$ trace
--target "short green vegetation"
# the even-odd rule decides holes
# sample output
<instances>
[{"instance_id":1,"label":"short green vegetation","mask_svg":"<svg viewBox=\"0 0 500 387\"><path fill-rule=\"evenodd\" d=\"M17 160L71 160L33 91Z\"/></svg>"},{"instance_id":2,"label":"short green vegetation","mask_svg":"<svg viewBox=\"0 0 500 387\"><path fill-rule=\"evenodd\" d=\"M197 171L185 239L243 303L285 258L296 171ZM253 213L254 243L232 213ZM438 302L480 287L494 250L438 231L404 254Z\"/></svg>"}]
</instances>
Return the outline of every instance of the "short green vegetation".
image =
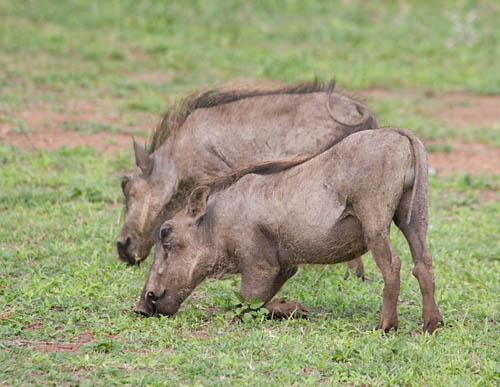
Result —
<instances>
[{"instance_id":1,"label":"short green vegetation","mask_svg":"<svg viewBox=\"0 0 500 387\"><path fill-rule=\"evenodd\" d=\"M130 150L107 156L87 147L23 153L0 141L0 384L108 385L112 384L187 385L420 385L490 386L500 384L500 200L483 200L483 192L500 192L500 176L431 176L431 223L428 238L434 257L438 304L447 325L432 336L421 334L421 298L406 241L394 227L393 244L403 261L398 332L387 335L374 331L382 301L383 278L369 255L365 257L367 281L345 277L345 266L302 267L278 294L307 305L311 310L310 320L268 321L261 312L241 319L234 293L238 288L239 278L204 282L174 318L138 318L131 309L138 300L151 260L139 267L127 267L116 260L115 242L123 220L120 176L134 164ZM454 152L447 140L477 140L500 146L499 128L476 124L454 129L432 116L433 100L425 97L434 90L500 94L500 7L496 1L462 1L455 4L443 1L398 2L324 1L88 1L0 1L0 124L18 127L19 134L33 131L14 116L28 106L40 106L56 112L69 100L102 103L125 117L134 127L149 128L136 115L144 113L158 115L169 100L196 87L237 79L269 79L287 81L337 75L338 83L353 90L370 87L411 90L410 96L368 99L383 124L405 126L429 141L429 152ZM55 125L61 129L88 133L121 131L120 126L92 118L86 121L70 120Z\"/></svg>"},{"instance_id":2,"label":"short green vegetation","mask_svg":"<svg viewBox=\"0 0 500 387\"><path fill-rule=\"evenodd\" d=\"M368 279L364 284L355 278L344 280L345 266L304 267L285 286L280 294L310 306L310 320L268 321L257 314L253 319L234 319L238 311L226 309L238 303L234 296L238 280L209 281L200 286L175 318L140 318L131 311L143 286L150 260L140 267L127 267L117 262L114 241L120 231L122 206L119 185L120 171L131 164L132 154L124 153L115 158L100 155L91 148L64 149L36 154L20 153L2 144L0 150L0 241L0 374L3 380L61 384L87 381L90 385L127 382L134 384L196 382L211 384L243 382L295 384L342 381L357 384L431 384L488 385L500 379L500 353L497 346L500 340L498 295L500 291L500 202L480 202L479 192L500 189L500 178L460 176L431 180L432 200L429 240L434 256L438 301L447 325L433 336L422 335L420 326L421 300L417 282L411 274L412 265L406 242L398 231L393 230L393 243L403 261L399 332L386 337L373 329L378 319L383 281L370 256L365 257ZM42 352L45 344L78 343L89 333L93 339L73 351Z\"/></svg>"}]
</instances>

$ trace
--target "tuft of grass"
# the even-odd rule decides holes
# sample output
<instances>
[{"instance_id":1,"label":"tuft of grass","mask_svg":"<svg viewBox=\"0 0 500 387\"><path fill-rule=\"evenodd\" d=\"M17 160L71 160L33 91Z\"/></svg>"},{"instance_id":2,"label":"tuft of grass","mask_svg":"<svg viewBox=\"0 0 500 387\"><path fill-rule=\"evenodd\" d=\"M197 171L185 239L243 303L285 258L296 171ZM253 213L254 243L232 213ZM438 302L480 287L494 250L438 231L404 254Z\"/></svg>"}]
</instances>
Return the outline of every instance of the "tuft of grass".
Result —
<instances>
[{"instance_id":1,"label":"tuft of grass","mask_svg":"<svg viewBox=\"0 0 500 387\"><path fill-rule=\"evenodd\" d=\"M432 337L421 334L421 297L418 285L411 273L413 266L406 242L395 227L392 231L393 245L403 261L398 333L386 336L374 331L382 299L383 279L370 256L365 257L368 281L344 280L345 266L304 266L281 290L280 295L308 305L312 312L309 320L270 321L260 317L234 320L223 310L239 301L233 296L239 285L238 277L222 281L207 281L198 288L174 318L142 318L132 313L147 274L148 266L126 267L117 261L113 240L118 235L122 220L119 178L124 168L132 164L132 154L123 152L112 158L87 147L40 152L36 154L18 152L7 145L0 145L0 306L0 373L4 382L51 383L174 383L230 384L239 383L308 384L345 382L356 384L491 384L498 383L500 358L495 346L500 339L497 295L500 290L500 237L499 202L480 203L476 197L483 189L500 190L498 177L431 177L431 221L428 240L433 253L437 287L437 300L447 324ZM72 351L42 352L43 343L76 345ZM82 335L90 335L90 341L80 343Z\"/></svg>"},{"instance_id":2,"label":"tuft of grass","mask_svg":"<svg viewBox=\"0 0 500 387\"><path fill-rule=\"evenodd\" d=\"M0 384L93 384L314 385L496 385L500 383L500 343L498 296L500 292L500 202L479 200L482 191L500 191L500 176L431 176L431 196L429 241L434 260L438 302L447 325L432 336L421 334L421 297L407 243L394 226L391 233L393 245L403 261L398 332L386 336L374 330L382 301L383 278L369 255L365 257L367 282L344 278L345 266L303 266L279 293L311 307L309 320L269 321L256 311L254 318L235 319L239 278L204 282L188 299L175 317L141 318L132 312L147 275L149 264L127 268L116 260L115 242L123 221L120 176L134 165L131 148L108 157L89 147L23 153L0 142ZM495 1L449 3L444 1L392 2L333 1L211 2L197 0L181 2L67 0L56 4L49 0L17 2L0 0L0 112L8 127L31 130L15 117L17 112L37 106L64 112L71 100L111 106L122 114L127 127L146 127L171 99L194 88L235 79L272 79L286 81L337 76L339 84L354 89L373 87L415 90L409 96L369 99L382 125L408 127L424 138L434 140L428 151L452 151L452 140L477 140L500 146L499 127L473 126L457 129L434 118L437 96L444 91L500 93L498 5ZM92 120L63 124L67 130L120 132L119 128Z\"/></svg>"},{"instance_id":3,"label":"tuft of grass","mask_svg":"<svg viewBox=\"0 0 500 387\"><path fill-rule=\"evenodd\" d=\"M425 93L409 93L399 97L369 98L368 101L373 110L375 111L381 127L389 126L410 128L420 137L430 140L450 141L450 140L473 141L478 141L487 143L493 146L500 146L500 131L497 125L470 125L463 127L454 126L435 117L436 110L437 106L440 102L438 98L428 98ZM428 151L452 151L452 147L442 146L442 150L437 150L435 145L428 145Z\"/></svg>"},{"instance_id":4,"label":"tuft of grass","mask_svg":"<svg viewBox=\"0 0 500 387\"><path fill-rule=\"evenodd\" d=\"M366 4L360 1L302 2L297 0L250 3L238 0L225 4L195 0L188 3L177 1L148 3L128 0L105 2L74 0L55 5L51 0L32 2L10 2L3 0L0 4L2 22L0 26L1 46L0 67L4 69L0 75L0 96L9 109L20 108L24 102L41 96L58 99L61 93L70 94L77 98L96 98L113 95L134 109L156 109L159 95L183 93L194 86L218 83L236 78L276 79L290 81L318 76L327 79L336 74L340 84L355 88L379 87L394 88L409 87L432 91L468 91L480 93L500 93L499 34L497 26L500 10L494 0L479 3L469 0L450 6L447 2L425 0L417 3L385 1L375 4ZM148 71L169 74L155 81L135 77Z\"/></svg>"},{"instance_id":5,"label":"tuft of grass","mask_svg":"<svg viewBox=\"0 0 500 387\"><path fill-rule=\"evenodd\" d=\"M436 153L440 152L449 153L453 152L455 150L453 146L447 143L433 143L435 144L430 144L426 145L426 151L430 153Z\"/></svg>"},{"instance_id":6,"label":"tuft of grass","mask_svg":"<svg viewBox=\"0 0 500 387\"><path fill-rule=\"evenodd\" d=\"M81 122L77 121L73 122L74 121L68 121L61 124L63 129L87 133L96 133L100 132L117 133L122 133L123 129L114 125L92 121L85 121Z\"/></svg>"}]
</instances>

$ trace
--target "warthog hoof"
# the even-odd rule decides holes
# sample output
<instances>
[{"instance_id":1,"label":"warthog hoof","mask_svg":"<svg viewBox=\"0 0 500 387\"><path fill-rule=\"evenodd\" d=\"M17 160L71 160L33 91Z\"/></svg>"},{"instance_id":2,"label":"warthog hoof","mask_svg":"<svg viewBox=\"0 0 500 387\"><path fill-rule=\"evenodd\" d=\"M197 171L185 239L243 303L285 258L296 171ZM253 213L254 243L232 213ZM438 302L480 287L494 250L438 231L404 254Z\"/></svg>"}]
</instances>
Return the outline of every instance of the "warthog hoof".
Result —
<instances>
[{"instance_id":1,"label":"warthog hoof","mask_svg":"<svg viewBox=\"0 0 500 387\"><path fill-rule=\"evenodd\" d=\"M291 318L307 318L310 312L308 307L299 303L295 302L286 302L284 298L276 298L264 306L270 313L270 318L274 319Z\"/></svg>"},{"instance_id":2,"label":"warthog hoof","mask_svg":"<svg viewBox=\"0 0 500 387\"><path fill-rule=\"evenodd\" d=\"M379 323L376 328L378 330L382 330L386 333L389 333L391 329L394 329L394 331L397 331L398 327L398 320L397 316L395 317L386 318L382 317L380 318Z\"/></svg>"},{"instance_id":3,"label":"warthog hoof","mask_svg":"<svg viewBox=\"0 0 500 387\"><path fill-rule=\"evenodd\" d=\"M349 279L350 275L351 272L355 273L355 275L363 281L365 280L365 272L363 263L361 259L362 258L358 258L348 262L347 266L348 266L344 279L346 280Z\"/></svg>"},{"instance_id":4,"label":"warthog hoof","mask_svg":"<svg viewBox=\"0 0 500 387\"><path fill-rule=\"evenodd\" d=\"M441 315L439 311L437 311L424 318L423 327L423 331L427 333L432 334L438 327L442 327L444 326L444 322Z\"/></svg>"}]
</instances>

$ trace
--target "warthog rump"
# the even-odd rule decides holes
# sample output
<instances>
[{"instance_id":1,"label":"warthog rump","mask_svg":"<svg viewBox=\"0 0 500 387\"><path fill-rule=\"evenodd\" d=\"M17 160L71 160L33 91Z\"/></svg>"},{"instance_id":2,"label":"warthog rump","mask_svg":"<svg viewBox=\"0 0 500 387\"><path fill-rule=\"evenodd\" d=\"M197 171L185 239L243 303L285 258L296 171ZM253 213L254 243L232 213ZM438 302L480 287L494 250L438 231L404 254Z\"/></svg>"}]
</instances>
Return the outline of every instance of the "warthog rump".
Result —
<instances>
[{"instance_id":1,"label":"warthog rump","mask_svg":"<svg viewBox=\"0 0 500 387\"><path fill-rule=\"evenodd\" d=\"M331 264L349 261L370 250L384 277L383 305L377 328L386 331L398 327L397 304L400 287L400 260L393 250L389 237L391 222L395 222L408 241L415 266L413 272L419 282L423 298L424 330L431 333L443 322L434 298L435 288L431 256L426 241L428 222L428 171L425 150L422 144L411 132L399 128L353 133L328 150L312 158L304 157L278 162L256 164L196 188L190 196L186 207L162 225L160 235L165 253L156 255L136 308L137 312L147 315L157 312L168 315L175 314L182 302L204 278L229 273L241 273L241 296L248 300L258 298L272 313L283 314L283 304L270 301L281 287L296 272L298 264Z\"/></svg>"},{"instance_id":2,"label":"warthog rump","mask_svg":"<svg viewBox=\"0 0 500 387\"><path fill-rule=\"evenodd\" d=\"M117 246L119 259L129 264L134 264L146 259L155 240L160 225L177 211L191 188L206 179L224 175L251 163L266 160L276 160L284 157L312 154L324 149L333 140L345 134L379 127L373 113L367 107L351 98L333 92L334 82L329 85L316 82L293 85L273 90L214 90L186 97L167 111L160 125L154 134L148 151L134 142L134 147L137 169L123 178L122 187L126 200L125 222Z\"/></svg>"}]
</instances>

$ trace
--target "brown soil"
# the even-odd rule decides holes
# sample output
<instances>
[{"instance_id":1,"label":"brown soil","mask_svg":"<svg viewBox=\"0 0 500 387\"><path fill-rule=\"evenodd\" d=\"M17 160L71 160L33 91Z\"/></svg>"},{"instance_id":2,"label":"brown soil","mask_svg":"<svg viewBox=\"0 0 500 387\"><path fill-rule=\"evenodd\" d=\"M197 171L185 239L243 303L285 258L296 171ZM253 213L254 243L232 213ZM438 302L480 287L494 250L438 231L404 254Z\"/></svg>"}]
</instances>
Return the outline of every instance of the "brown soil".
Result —
<instances>
[{"instance_id":1,"label":"brown soil","mask_svg":"<svg viewBox=\"0 0 500 387\"><path fill-rule=\"evenodd\" d=\"M97 341L95 336L92 332L85 331L85 332L75 337L73 341L69 342L61 342L57 341L45 342L35 342L24 340L4 340L0 341L0 343L13 346L28 347L33 347L37 350L41 352L53 352L57 351L62 352L75 352L79 351L82 346L87 343ZM109 338L114 339L118 338L118 336L104 335Z\"/></svg>"},{"instance_id":2,"label":"brown soil","mask_svg":"<svg viewBox=\"0 0 500 387\"><path fill-rule=\"evenodd\" d=\"M11 315L12 315L15 310L12 308L10 309L8 309L1 313L0 314L0 320L5 319L9 319Z\"/></svg>"},{"instance_id":3,"label":"brown soil","mask_svg":"<svg viewBox=\"0 0 500 387\"><path fill-rule=\"evenodd\" d=\"M453 173L468 173L472 175L482 174L487 175L496 174L500 174L500 148L491 147L483 143L453 143L454 152L446 152L428 153L429 165L437 171L438 175L449 175Z\"/></svg>"},{"instance_id":4,"label":"brown soil","mask_svg":"<svg viewBox=\"0 0 500 387\"><path fill-rule=\"evenodd\" d=\"M500 95L478 95L462 93L449 93L441 94L430 92L423 95L435 105L434 112L429 112L437 118L449 124L464 127L474 125L483 125L500 126ZM374 88L355 92L364 97L379 99L409 97L417 95L415 92L407 91L402 92L384 89L378 89Z\"/></svg>"},{"instance_id":5,"label":"brown soil","mask_svg":"<svg viewBox=\"0 0 500 387\"><path fill-rule=\"evenodd\" d=\"M44 129L44 130L32 132L33 133L0 132L0 137L4 142L24 151L31 151L39 149L57 149L65 146L71 148L86 145L93 147L104 153L113 153L120 149L124 149L131 146L132 134L116 134L105 132L91 133L85 133L54 129Z\"/></svg>"},{"instance_id":6,"label":"brown soil","mask_svg":"<svg viewBox=\"0 0 500 387\"><path fill-rule=\"evenodd\" d=\"M114 153L118 149L123 149L131 146L132 135L139 136L131 131L127 131L128 125L124 123L124 118L117 113L105 113L100 112L101 107L89 104L85 105L69 105L65 106L70 112L62 113L39 109L23 111L15 116L16 122L0 118L0 139L6 143L24 151L31 151L39 149L57 149L65 146L71 148L86 145L93 147L104 153ZM121 133L102 132L88 133L61 129L63 125L69 122L73 123L78 122L92 122L112 125L126 129ZM145 128L153 127L153 121L151 117L144 116ZM27 130L18 130L20 122Z\"/></svg>"},{"instance_id":7,"label":"brown soil","mask_svg":"<svg viewBox=\"0 0 500 387\"><path fill-rule=\"evenodd\" d=\"M499 191L495 191L490 190L486 191L480 191L479 194L479 201L483 203L493 201L500 201L500 193Z\"/></svg>"},{"instance_id":8,"label":"brown soil","mask_svg":"<svg viewBox=\"0 0 500 387\"><path fill-rule=\"evenodd\" d=\"M86 332L82 334L75 337L74 341L67 343L55 342L39 343L34 345L36 349L41 352L52 352L56 351L63 352L77 352L84 344L95 341L95 337L91 332Z\"/></svg>"},{"instance_id":9,"label":"brown soil","mask_svg":"<svg viewBox=\"0 0 500 387\"><path fill-rule=\"evenodd\" d=\"M16 127L20 126L0 117L0 139L22 150L55 149L65 146L70 148L83 145L88 145L106 153L114 153L116 150L130 148L133 131L118 133L104 132L90 133L62 130L62 125L67 122L93 122L111 124L128 129L123 117L117 113L109 113L109 103L86 104L66 102L65 113L53 112L50 108L27 110L16 115L14 119L30 129L24 133ZM450 124L462 126L484 124L495 126L500 125L500 96L479 96L467 94L445 94L439 95L430 93L427 97L436 101L435 115ZM429 153L430 166L443 176L452 173L489 174L500 174L500 148L496 148L480 143L453 143L454 152ZM411 95L411 91L398 92L381 89L370 89L358 92L362 97L380 98L393 98ZM153 128L156 120L152 115L141 115L143 129ZM168 81L168 74L146 73L137 75L141 79L153 79L162 78Z\"/></svg>"},{"instance_id":10,"label":"brown soil","mask_svg":"<svg viewBox=\"0 0 500 387\"><path fill-rule=\"evenodd\" d=\"M82 334L77 336L74 341L70 342L60 342L56 341L50 342L33 342L25 340L2 340L1 343L8 345L14 346L27 347L33 347L37 350L41 352L52 352L56 351L65 352L76 352L86 343L95 341L95 337L92 333L86 332Z\"/></svg>"},{"instance_id":11,"label":"brown soil","mask_svg":"<svg viewBox=\"0 0 500 387\"><path fill-rule=\"evenodd\" d=\"M425 97L432 101L433 105L432 112L427 111L426 113L434 115L435 118L443 121L449 125L462 127L478 125L485 125L496 127L500 130L500 95L485 96L466 94L450 93L446 94L426 93ZM500 148L477 142L453 142L452 146L455 151L449 152L428 153L430 167L436 170L439 175L448 175L452 173L468 173L472 175L483 174L487 175L500 174ZM384 89L368 89L358 92L363 97L382 99L415 96L415 91L398 92Z\"/></svg>"},{"instance_id":12,"label":"brown soil","mask_svg":"<svg viewBox=\"0 0 500 387\"><path fill-rule=\"evenodd\" d=\"M471 125L485 125L500 126L500 96L496 95L494 96L460 95L449 94L442 99L444 105L437 117L438 118L450 124L465 127Z\"/></svg>"},{"instance_id":13,"label":"brown soil","mask_svg":"<svg viewBox=\"0 0 500 387\"><path fill-rule=\"evenodd\" d=\"M31 331L35 331L39 330L44 327L44 325L42 319L39 317L34 317L32 321L29 326L25 328L26 330Z\"/></svg>"}]
</instances>

